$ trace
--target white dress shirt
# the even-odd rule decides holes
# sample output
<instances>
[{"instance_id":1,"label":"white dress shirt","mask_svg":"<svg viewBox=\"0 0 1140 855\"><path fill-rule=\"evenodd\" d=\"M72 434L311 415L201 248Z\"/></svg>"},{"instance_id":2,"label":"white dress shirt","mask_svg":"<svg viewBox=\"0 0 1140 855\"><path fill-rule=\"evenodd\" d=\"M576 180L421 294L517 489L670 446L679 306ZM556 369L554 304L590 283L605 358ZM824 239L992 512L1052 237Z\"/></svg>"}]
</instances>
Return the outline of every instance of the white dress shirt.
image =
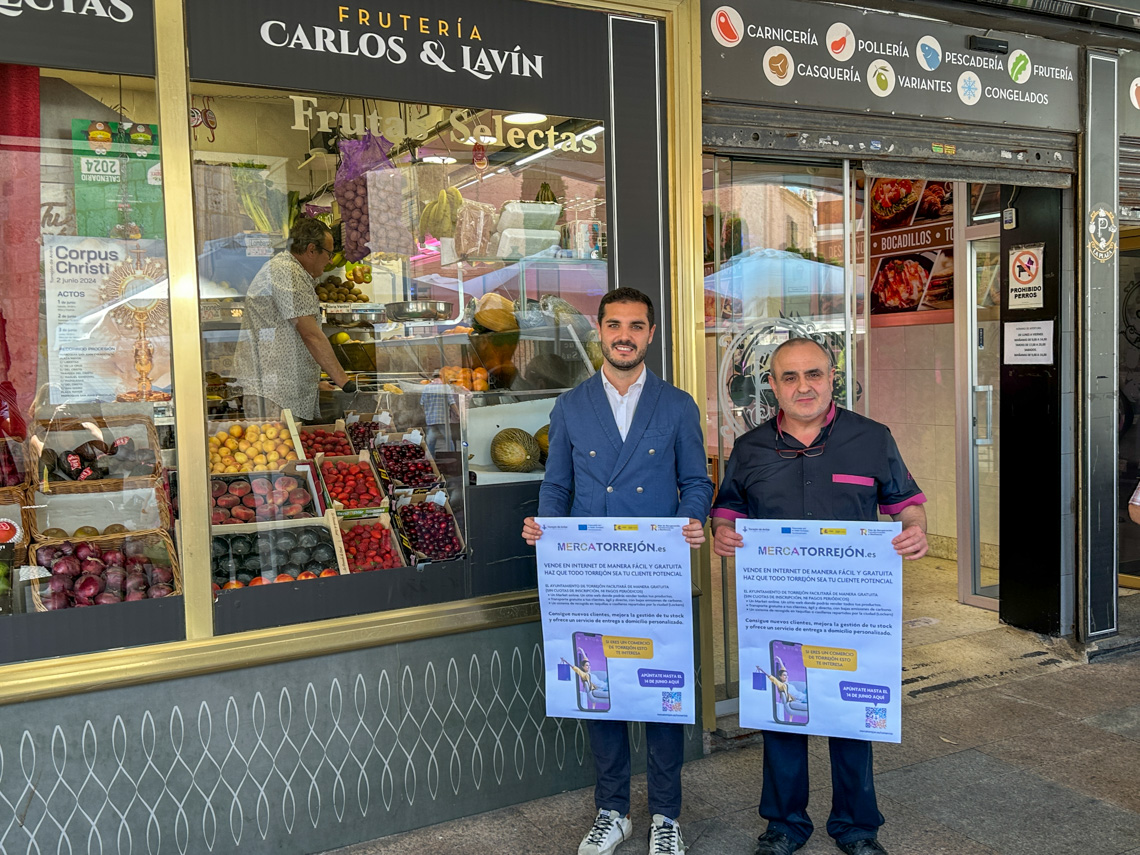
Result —
<instances>
[{"instance_id":1,"label":"white dress shirt","mask_svg":"<svg viewBox=\"0 0 1140 855\"><path fill-rule=\"evenodd\" d=\"M624 442L633 420L640 397L645 384L646 376L645 367L642 363L640 376L630 386L626 394L622 395L609 381L604 366L601 371L602 381L620 436Z\"/></svg>"}]
</instances>

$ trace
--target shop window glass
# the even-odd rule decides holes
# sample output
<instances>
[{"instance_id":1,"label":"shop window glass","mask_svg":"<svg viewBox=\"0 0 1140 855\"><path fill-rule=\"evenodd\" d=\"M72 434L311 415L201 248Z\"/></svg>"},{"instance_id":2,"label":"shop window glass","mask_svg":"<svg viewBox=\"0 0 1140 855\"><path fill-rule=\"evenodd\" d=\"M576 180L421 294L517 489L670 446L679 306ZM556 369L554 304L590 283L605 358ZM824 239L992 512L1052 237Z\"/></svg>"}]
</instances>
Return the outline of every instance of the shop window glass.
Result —
<instances>
[{"instance_id":1,"label":"shop window glass","mask_svg":"<svg viewBox=\"0 0 1140 855\"><path fill-rule=\"evenodd\" d=\"M0 64L0 89L20 95L0 105L0 328L0 435L0 640L0 661L7 662L183 638L182 579L172 528L177 508L166 477L174 465L172 377L162 178L154 83L151 79Z\"/></svg>"},{"instance_id":2,"label":"shop window glass","mask_svg":"<svg viewBox=\"0 0 1140 855\"><path fill-rule=\"evenodd\" d=\"M541 481L545 429L556 395L588 378L601 364L596 318L599 299L608 289L604 127L599 121L463 105L428 105L198 83L192 89L194 184L209 428L216 628L220 632L464 598L482 561L467 525L473 489ZM518 538L518 519L503 517L502 537ZM250 588L282 583L270 598Z\"/></svg>"}]
</instances>

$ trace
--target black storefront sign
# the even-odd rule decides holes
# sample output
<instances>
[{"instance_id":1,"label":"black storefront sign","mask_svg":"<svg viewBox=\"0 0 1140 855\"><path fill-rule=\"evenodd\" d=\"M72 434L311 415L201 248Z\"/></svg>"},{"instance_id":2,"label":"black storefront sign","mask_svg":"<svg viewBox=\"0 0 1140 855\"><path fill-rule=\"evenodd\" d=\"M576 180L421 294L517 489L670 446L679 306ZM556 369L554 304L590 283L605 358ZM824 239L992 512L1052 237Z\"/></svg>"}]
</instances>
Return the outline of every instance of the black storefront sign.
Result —
<instances>
[{"instance_id":1,"label":"black storefront sign","mask_svg":"<svg viewBox=\"0 0 1140 855\"><path fill-rule=\"evenodd\" d=\"M151 0L0 0L0 63L7 63L153 77L155 71L153 6Z\"/></svg>"},{"instance_id":2,"label":"black storefront sign","mask_svg":"<svg viewBox=\"0 0 1140 855\"><path fill-rule=\"evenodd\" d=\"M1140 52L1128 52L1121 55L1118 62L1118 108L1117 113L1119 134L1140 138Z\"/></svg>"},{"instance_id":3,"label":"black storefront sign","mask_svg":"<svg viewBox=\"0 0 1140 855\"><path fill-rule=\"evenodd\" d=\"M191 77L196 80L261 85L278 88L445 105L491 105L497 108L558 114L584 118L603 118L607 103L606 15L600 13L520 0L440 0L392 5L303 0L265 1L195 0L187 4Z\"/></svg>"},{"instance_id":4,"label":"black storefront sign","mask_svg":"<svg viewBox=\"0 0 1140 855\"><path fill-rule=\"evenodd\" d=\"M734 0L731 6L716 0L702 0L702 74L705 99L839 110L1068 131L1079 131L1079 50L1076 46L1037 38L970 29L941 22L853 8L805 2L788 3L775 0ZM971 36L1007 42L1008 52L1003 54L970 48Z\"/></svg>"}]
</instances>

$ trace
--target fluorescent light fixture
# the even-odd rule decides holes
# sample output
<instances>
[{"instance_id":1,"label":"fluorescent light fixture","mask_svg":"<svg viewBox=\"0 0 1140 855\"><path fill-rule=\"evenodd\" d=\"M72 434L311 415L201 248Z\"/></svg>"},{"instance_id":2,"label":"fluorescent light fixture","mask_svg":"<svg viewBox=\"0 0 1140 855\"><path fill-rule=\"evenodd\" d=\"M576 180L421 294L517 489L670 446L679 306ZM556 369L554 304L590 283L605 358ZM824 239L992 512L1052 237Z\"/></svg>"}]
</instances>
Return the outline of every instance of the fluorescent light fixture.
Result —
<instances>
[{"instance_id":1,"label":"fluorescent light fixture","mask_svg":"<svg viewBox=\"0 0 1140 855\"><path fill-rule=\"evenodd\" d=\"M492 144L497 142L497 138L493 136L487 136L481 135L478 140L478 141L485 145ZM470 136L462 141L464 145L475 145L477 141L474 136Z\"/></svg>"},{"instance_id":2,"label":"fluorescent light fixture","mask_svg":"<svg viewBox=\"0 0 1140 855\"><path fill-rule=\"evenodd\" d=\"M442 164L452 164L457 162L456 158L448 156L436 155L429 155L422 158L423 162Z\"/></svg>"},{"instance_id":3,"label":"fluorescent light fixture","mask_svg":"<svg viewBox=\"0 0 1140 855\"><path fill-rule=\"evenodd\" d=\"M523 125L527 125L538 124L546 121L548 117L544 114L527 112L520 112L511 114L504 116L504 121L512 124Z\"/></svg>"},{"instance_id":4,"label":"fluorescent light fixture","mask_svg":"<svg viewBox=\"0 0 1140 855\"><path fill-rule=\"evenodd\" d=\"M522 158L515 162L515 166L521 166L538 159L552 154L557 150L562 148L564 144L560 143L552 148L544 149ZM604 127L599 125L580 133L575 136L577 142L588 136L592 137L604 131Z\"/></svg>"},{"instance_id":5,"label":"fluorescent light fixture","mask_svg":"<svg viewBox=\"0 0 1140 855\"><path fill-rule=\"evenodd\" d=\"M987 213L974 215L973 218L974 222L993 219L1001 216L1001 212L993 212L991 213Z\"/></svg>"}]
</instances>

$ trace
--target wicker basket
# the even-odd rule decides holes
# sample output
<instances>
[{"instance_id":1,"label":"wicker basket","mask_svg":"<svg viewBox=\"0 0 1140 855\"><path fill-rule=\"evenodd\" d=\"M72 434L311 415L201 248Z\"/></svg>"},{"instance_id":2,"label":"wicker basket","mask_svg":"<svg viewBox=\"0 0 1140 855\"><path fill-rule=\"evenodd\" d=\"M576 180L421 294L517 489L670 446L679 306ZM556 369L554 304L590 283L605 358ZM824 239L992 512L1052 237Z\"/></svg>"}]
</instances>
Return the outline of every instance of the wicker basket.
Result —
<instances>
[{"instance_id":1,"label":"wicker basket","mask_svg":"<svg viewBox=\"0 0 1140 855\"><path fill-rule=\"evenodd\" d=\"M22 469L23 478L21 483L6 487L0 487L0 506L7 505L23 504L26 496L26 489L30 479L30 469L25 458L23 441L5 436L0 438L0 443L5 443L18 469Z\"/></svg>"},{"instance_id":2,"label":"wicker basket","mask_svg":"<svg viewBox=\"0 0 1140 855\"><path fill-rule=\"evenodd\" d=\"M102 498L113 500L116 493L120 494L129 491L147 492L154 496L154 506L158 514L157 524L143 525L137 531L166 530L171 528L171 510L166 490L162 484L149 483L149 479L134 479L146 482L137 487L130 482L116 481L115 486L99 490L74 490L68 491L54 490L49 494L43 494L32 488L28 488L28 499L25 506L24 525L29 538L37 542L49 539L43 533L40 527L40 514L38 509L41 504L49 505L55 502L64 507L76 500L70 497L97 494ZM76 521L75 528L86 521ZM101 528L112 522L108 520ZM83 481L78 486L86 486ZM68 526L69 530L74 530L73 526ZM124 536L120 535L103 535L105 536Z\"/></svg>"},{"instance_id":3,"label":"wicker basket","mask_svg":"<svg viewBox=\"0 0 1140 855\"><path fill-rule=\"evenodd\" d=\"M79 542L88 542L103 549L120 547L126 538L141 540L148 546L161 542L165 547L170 560L173 579L171 596L177 596L182 594L181 574L176 549L169 535L164 531L151 531L118 535L102 536L87 538ZM33 604L36 611L41 612L47 610L42 600L40 585L37 580L30 585ZM32 545L29 549L29 561L33 564L37 563L36 558L38 551L45 547L56 546L64 541L58 540L47 540Z\"/></svg>"},{"instance_id":4,"label":"wicker basket","mask_svg":"<svg viewBox=\"0 0 1140 855\"><path fill-rule=\"evenodd\" d=\"M153 421L141 416L108 416L106 417L70 418L34 422L27 445L26 460L32 486L41 492L78 493L90 493L112 490L154 487L162 470L160 442ZM151 474L123 479L112 478L79 482L61 479L49 478L46 488L43 482L44 473L39 468L40 448L50 444L50 434L71 431L90 433L91 425L102 431L115 432L116 429L141 428L147 440L147 447L155 452L157 460ZM135 430L133 434L138 435L141 431Z\"/></svg>"}]
</instances>

